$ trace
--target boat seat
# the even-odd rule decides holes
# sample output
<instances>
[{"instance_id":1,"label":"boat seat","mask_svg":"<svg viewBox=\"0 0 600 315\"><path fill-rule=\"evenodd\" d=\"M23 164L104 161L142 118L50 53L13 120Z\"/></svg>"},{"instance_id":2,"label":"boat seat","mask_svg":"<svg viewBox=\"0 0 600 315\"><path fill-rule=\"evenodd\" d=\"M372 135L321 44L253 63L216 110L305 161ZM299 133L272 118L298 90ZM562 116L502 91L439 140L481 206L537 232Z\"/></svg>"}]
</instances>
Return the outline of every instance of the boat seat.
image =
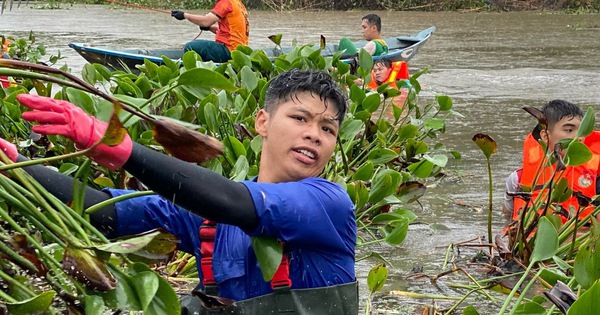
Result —
<instances>
[{"instance_id":1,"label":"boat seat","mask_svg":"<svg viewBox=\"0 0 600 315\"><path fill-rule=\"evenodd\" d=\"M419 42L419 39L415 39L415 37L401 36L395 38L399 41L401 41L418 42Z\"/></svg>"}]
</instances>

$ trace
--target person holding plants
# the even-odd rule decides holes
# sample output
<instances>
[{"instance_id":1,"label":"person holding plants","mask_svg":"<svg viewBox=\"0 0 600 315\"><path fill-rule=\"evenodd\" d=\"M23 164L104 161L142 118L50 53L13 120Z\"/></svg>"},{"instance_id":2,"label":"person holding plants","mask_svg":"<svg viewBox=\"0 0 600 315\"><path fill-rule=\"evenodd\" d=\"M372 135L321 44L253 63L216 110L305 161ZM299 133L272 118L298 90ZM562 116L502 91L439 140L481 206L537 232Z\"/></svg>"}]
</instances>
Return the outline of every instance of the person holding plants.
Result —
<instances>
[{"instance_id":1,"label":"person holding plants","mask_svg":"<svg viewBox=\"0 0 600 315\"><path fill-rule=\"evenodd\" d=\"M207 30L215 34L215 41L207 40L194 40L189 42L184 45L184 51L193 50L199 54L204 61L225 62L231 59L231 51L235 50L238 45L248 45L248 41L250 29L247 10L241 0L218 0L212 10L205 15L200 15L188 13L180 10L172 10L170 15L179 20L187 20L199 26L202 31Z\"/></svg>"},{"instance_id":2,"label":"person holding plants","mask_svg":"<svg viewBox=\"0 0 600 315\"><path fill-rule=\"evenodd\" d=\"M522 187L534 187L530 200L529 205L542 193L547 194L547 189L542 192L542 188L553 176L556 163L551 166L541 167L539 163L547 163L546 155L544 149L540 143L544 144L549 150L553 150L556 144L561 140L575 138L583 117L583 113L579 107L569 102L562 100L553 100L544 106L541 111L546 120L547 128L538 123L532 133L528 134L524 142L523 159L523 164L522 168L511 173L506 182L506 190L503 208L503 212L512 214L513 220L517 220L521 210L528 204L524 199L513 197L514 193L522 191ZM579 210L579 219L586 216L595 208L591 204L580 206L577 196L589 199L600 192L600 180L598 182L600 157L600 132L594 131L588 136L581 140L591 150L592 156L588 162L578 166L566 166L566 170L558 177L553 178L555 184L562 178L567 180L568 186L573 192L572 196L566 200L556 205L556 211L564 222ZM564 150L560 153L564 155Z\"/></svg>"},{"instance_id":3,"label":"person holding plants","mask_svg":"<svg viewBox=\"0 0 600 315\"><path fill-rule=\"evenodd\" d=\"M161 227L180 238L179 248L196 256L199 263L200 290L237 302L224 310L233 314L263 314L290 311L319 314L356 314L358 310L357 283L354 269L356 237L354 206L345 190L339 185L318 177L333 154L340 126L346 112L347 100L340 88L328 74L319 71L294 69L274 77L267 90L264 107L257 112L255 123L256 132L263 138L258 177L237 183L196 164L185 162L135 143L128 136L117 146L98 145L86 154L95 162L112 170L123 168L159 194L123 200L92 214L90 222L109 237L134 234ZM25 120L40 123L32 128L37 133L64 136L74 141L78 149L88 148L102 138L108 126L69 102L33 95L17 95L18 102L34 110L22 113ZM251 243L251 236L274 237L281 242L284 253L281 265L270 283L264 280ZM46 187L48 191L66 202L72 199L73 180L41 165L25 167L26 171ZM96 190L86 187L85 207L130 192L116 189ZM0 146L11 160L23 160L12 143L2 140ZM190 297L183 308L184 312L206 314L207 310L200 308L198 301Z\"/></svg>"},{"instance_id":4,"label":"person holding plants","mask_svg":"<svg viewBox=\"0 0 600 315\"><path fill-rule=\"evenodd\" d=\"M386 54L388 51L387 43L382 39L381 32L381 18L376 14L369 14L362 17L361 27L364 39L368 41L362 48L366 50L370 55L375 56ZM341 38L338 47L339 51L345 50L344 55L355 55L358 51L353 42L347 38Z\"/></svg>"}]
</instances>

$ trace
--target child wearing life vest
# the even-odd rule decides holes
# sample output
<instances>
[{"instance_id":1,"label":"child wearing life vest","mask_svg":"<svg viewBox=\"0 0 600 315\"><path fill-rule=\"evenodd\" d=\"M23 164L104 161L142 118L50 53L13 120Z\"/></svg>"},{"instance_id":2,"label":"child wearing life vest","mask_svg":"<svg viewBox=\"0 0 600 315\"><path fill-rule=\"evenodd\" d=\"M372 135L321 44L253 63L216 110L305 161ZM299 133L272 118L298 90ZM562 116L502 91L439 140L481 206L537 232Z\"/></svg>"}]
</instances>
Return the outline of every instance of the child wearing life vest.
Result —
<instances>
[{"instance_id":1,"label":"child wearing life vest","mask_svg":"<svg viewBox=\"0 0 600 315\"><path fill-rule=\"evenodd\" d=\"M545 184L551 179L554 172L555 166L540 167L540 163L547 163L546 153L540 144L542 141L551 151L557 142L563 139L570 139L575 138L584 113L579 107L569 102L562 100L553 100L543 107L542 111L547 121L547 129L538 124L532 133L528 134L524 142L523 163L522 168L511 173L506 181L506 191L504 201L503 212L512 214L513 221L518 219L520 211L526 206L526 200L508 195L516 192L523 191L522 187L533 187L530 205L541 194L547 194L547 189L542 190ZM579 208L579 217L583 218L593 210L595 206L580 207L574 193L578 192L589 198L597 194L600 190L598 186L598 176L600 160L600 132L595 131L581 141L592 151L592 158L587 162L578 166L567 166L561 176L554 179L555 184L562 178L566 179L569 186L573 191L573 195L565 201L555 205L555 213L560 214L563 222L575 214Z\"/></svg>"}]
</instances>

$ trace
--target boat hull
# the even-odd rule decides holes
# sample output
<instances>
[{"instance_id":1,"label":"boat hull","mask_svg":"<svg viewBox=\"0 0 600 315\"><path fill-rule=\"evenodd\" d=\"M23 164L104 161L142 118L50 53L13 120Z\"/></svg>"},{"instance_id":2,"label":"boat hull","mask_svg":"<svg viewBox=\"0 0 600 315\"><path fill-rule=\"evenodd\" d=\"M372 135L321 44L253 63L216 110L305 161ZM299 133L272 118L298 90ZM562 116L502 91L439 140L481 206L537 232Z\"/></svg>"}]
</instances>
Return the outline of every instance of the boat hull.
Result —
<instances>
[{"instance_id":1,"label":"boat hull","mask_svg":"<svg viewBox=\"0 0 600 315\"><path fill-rule=\"evenodd\" d=\"M180 49L160 49L156 50L132 49L117 49L98 47L92 45L76 43L70 43L69 47L73 49L90 63L96 63L104 65L115 70L121 70L128 69L135 70L137 65L142 65L145 59L157 64L164 64L163 58L168 58L172 60L177 61L182 58L184 51ZM435 27L431 27L413 35L385 38L388 45L389 50L387 54L379 56L374 56L373 59L387 58L393 61L408 61L414 57L420 49L435 31ZM293 47L275 47L271 48L262 48L269 58L275 58L279 55L287 53L293 49ZM338 52L338 44L326 45L320 52L324 57L331 56ZM368 42L365 41L355 42L356 47L360 49ZM356 55L341 56L343 61L348 62Z\"/></svg>"}]
</instances>

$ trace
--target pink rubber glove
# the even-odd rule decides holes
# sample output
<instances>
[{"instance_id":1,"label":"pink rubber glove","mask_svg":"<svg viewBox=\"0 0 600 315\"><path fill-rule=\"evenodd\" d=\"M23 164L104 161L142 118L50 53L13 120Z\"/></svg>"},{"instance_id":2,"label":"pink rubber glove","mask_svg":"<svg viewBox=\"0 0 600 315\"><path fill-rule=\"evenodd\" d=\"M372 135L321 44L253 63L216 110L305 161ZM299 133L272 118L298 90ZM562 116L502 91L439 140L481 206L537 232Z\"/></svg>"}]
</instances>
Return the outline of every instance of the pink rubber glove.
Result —
<instances>
[{"instance_id":1,"label":"pink rubber glove","mask_svg":"<svg viewBox=\"0 0 600 315\"><path fill-rule=\"evenodd\" d=\"M7 156L11 161L16 162L18 156L18 152L15 145L14 144L9 142L4 139L0 138L0 150L2 150Z\"/></svg>"},{"instance_id":2,"label":"pink rubber glove","mask_svg":"<svg viewBox=\"0 0 600 315\"><path fill-rule=\"evenodd\" d=\"M28 94L19 94L16 99L22 104L34 110L22 113L23 119L34 122L38 122L40 125L34 126L33 131L41 134L52 135L62 135L72 140L78 149L84 149L88 148L100 140L103 136L108 126L107 123L100 121L89 115L80 108L66 101ZM119 144L115 146L110 146L103 144L97 145L92 151L85 154L91 159L101 165L113 170L120 168L128 159L131 154L132 148L132 142L130 137L126 135L124 140Z\"/></svg>"}]
</instances>

